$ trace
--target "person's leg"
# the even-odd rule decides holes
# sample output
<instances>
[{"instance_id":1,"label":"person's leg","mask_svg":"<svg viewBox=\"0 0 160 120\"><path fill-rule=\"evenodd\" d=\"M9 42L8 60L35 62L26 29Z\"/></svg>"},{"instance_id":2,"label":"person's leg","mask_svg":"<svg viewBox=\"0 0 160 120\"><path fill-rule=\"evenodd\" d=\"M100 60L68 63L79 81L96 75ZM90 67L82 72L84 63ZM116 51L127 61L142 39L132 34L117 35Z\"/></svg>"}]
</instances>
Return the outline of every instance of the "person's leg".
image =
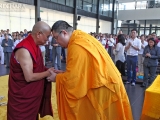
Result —
<instances>
[{"instance_id":1,"label":"person's leg","mask_svg":"<svg viewBox=\"0 0 160 120\"><path fill-rule=\"evenodd\" d=\"M6 59L5 57L6 61L6 67L9 67L9 56L8 52L4 53L6 54Z\"/></svg>"},{"instance_id":2,"label":"person's leg","mask_svg":"<svg viewBox=\"0 0 160 120\"><path fill-rule=\"evenodd\" d=\"M110 55L111 58L111 46L109 46L108 50L108 54Z\"/></svg>"},{"instance_id":3,"label":"person's leg","mask_svg":"<svg viewBox=\"0 0 160 120\"><path fill-rule=\"evenodd\" d=\"M65 49L63 47L61 51L62 51L61 55L62 53L63 60L66 60L65 51Z\"/></svg>"},{"instance_id":4,"label":"person's leg","mask_svg":"<svg viewBox=\"0 0 160 120\"><path fill-rule=\"evenodd\" d=\"M121 73L121 61L119 60L117 61L116 62L116 66L120 73Z\"/></svg>"},{"instance_id":5,"label":"person's leg","mask_svg":"<svg viewBox=\"0 0 160 120\"><path fill-rule=\"evenodd\" d=\"M56 48L54 46L52 49L53 60L52 63L52 67L55 67L55 63L56 55Z\"/></svg>"},{"instance_id":6,"label":"person's leg","mask_svg":"<svg viewBox=\"0 0 160 120\"><path fill-rule=\"evenodd\" d=\"M61 69L61 47L57 47L57 66L60 71Z\"/></svg>"},{"instance_id":7,"label":"person's leg","mask_svg":"<svg viewBox=\"0 0 160 120\"><path fill-rule=\"evenodd\" d=\"M142 56L141 69L141 73L143 76L144 72L143 65L144 57Z\"/></svg>"},{"instance_id":8,"label":"person's leg","mask_svg":"<svg viewBox=\"0 0 160 120\"><path fill-rule=\"evenodd\" d=\"M138 74L140 74L141 70L141 54L138 54Z\"/></svg>"},{"instance_id":9,"label":"person's leg","mask_svg":"<svg viewBox=\"0 0 160 120\"><path fill-rule=\"evenodd\" d=\"M126 75L125 72L125 68L126 62L122 62L121 69L121 73L124 77Z\"/></svg>"},{"instance_id":10,"label":"person's leg","mask_svg":"<svg viewBox=\"0 0 160 120\"><path fill-rule=\"evenodd\" d=\"M145 66L143 66L144 72L143 82L141 86L142 87L146 87L147 86L148 80L149 68Z\"/></svg>"},{"instance_id":11,"label":"person's leg","mask_svg":"<svg viewBox=\"0 0 160 120\"><path fill-rule=\"evenodd\" d=\"M130 83L131 81L131 59L130 61L131 57L132 56L127 56L127 82Z\"/></svg>"},{"instance_id":12,"label":"person's leg","mask_svg":"<svg viewBox=\"0 0 160 120\"><path fill-rule=\"evenodd\" d=\"M48 49L50 50L50 61L53 61L53 54L52 51L53 53L52 49Z\"/></svg>"},{"instance_id":13,"label":"person's leg","mask_svg":"<svg viewBox=\"0 0 160 120\"><path fill-rule=\"evenodd\" d=\"M154 81L156 77L156 73L157 67L149 67L150 77L149 81L148 81L150 84Z\"/></svg>"},{"instance_id":14,"label":"person's leg","mask_svg":"<svg viewBox=\"0 0 160 120\"><path fill-rule=\"evenodd\" d=\"M9 52L8 54L9 62L8 60L9 64L8 62L8 67L10 67L10 62L11 54L13 53Z\"/></svg>"},{"instance_id":15,"label":"person's leg","mask_svg":"<svg viewBox=\"0 0 160 120\"><path fill-rule=\"evenodd\" d=\"M132 83L135 84L136 82L136 70L137 60L137 56L133 56L135 57L132 57L131 62L132 60L132 73L133 71L132 78Z\"/></svg>"}]
</instances>

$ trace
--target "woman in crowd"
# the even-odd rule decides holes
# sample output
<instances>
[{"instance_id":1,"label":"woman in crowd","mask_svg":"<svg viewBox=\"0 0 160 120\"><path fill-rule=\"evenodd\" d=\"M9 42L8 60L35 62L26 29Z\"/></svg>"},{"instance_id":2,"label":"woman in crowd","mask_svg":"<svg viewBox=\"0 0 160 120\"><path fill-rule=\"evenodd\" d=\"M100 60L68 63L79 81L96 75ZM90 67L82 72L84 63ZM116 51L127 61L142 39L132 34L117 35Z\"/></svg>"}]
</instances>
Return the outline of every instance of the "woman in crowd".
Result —
<instances>
[{"instance_id":1,"label":"woman in crowd","mask_svg":"<svg viewBox=\"0 0 160 120\"><path fill-rule=\"evenodd\" d=\"M158 58L160 58L160 49L156 44L156 40L155 42L154 38L149 38L148 40L148 44L145 48L143 53L144 61L143 63L144 75L143 83L142 83L141 87L147 87L148 85L148 83L152 83L154 80L156 76L156 72L158 64ZM151 74L150 75L150 76L147 75Z\"/></svg>"},{"instance_id":2,"label":"woman in crowd","mask_svg":"<svg viewBox=\"0 0 160 120\"><path fill-rule=\"evenodd\" d=\"M115 58L116 66L123 77L124 75L125 77L125 57L124 53L125 45L125 38L123 34L119 34L121 35L118 35L118 44L116 45L115 52Z\"/></svg>"}]
</instances>

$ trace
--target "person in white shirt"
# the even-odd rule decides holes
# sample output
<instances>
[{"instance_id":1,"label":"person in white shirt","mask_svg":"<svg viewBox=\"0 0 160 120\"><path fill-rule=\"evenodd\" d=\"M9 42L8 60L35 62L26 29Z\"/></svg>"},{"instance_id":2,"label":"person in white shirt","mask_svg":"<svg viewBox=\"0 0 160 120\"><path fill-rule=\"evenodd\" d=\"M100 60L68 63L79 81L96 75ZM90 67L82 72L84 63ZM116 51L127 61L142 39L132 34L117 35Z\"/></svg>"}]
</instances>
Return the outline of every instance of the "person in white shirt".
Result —
<instances>
[{"instance_id":1,"label":"person in white shirt","mask_svg":"<svg viewBox=\"0 0 160 120\"><path fill-rule=\"evenodd\" d=\"M112 56L113 52L112 47L113 47L115 42L113 38L112 39L112 34L110 34L108 40L108 53L112 59Z\"/></svg>"},{"instance_id":2,"label":"person in white shirt","mask_svg":"<svg viewBox=\"0 0 160 120\"><path fill-rule=\"evenodd\" d=\"M126 81L127 85L129 83L133 83L130 85L135 86L136 80L136 67L138 55L138 52L141 48L141 40L137 38L137 31L138 30L134 29L132 30L131 31L131 39L128 39L125 49L127 52L127 83ZM132 76L131 77L131 73L132 71ZM132 67L132 70L131 69Z\"/></svg>"},{"instance_id":3,"label":"person in white shirt","mask_svg":"<svg viewBox=\"0 0 160 120\"><path fill-rule=\"evenodd\" d=\"M43 45L39 45L40 51L41 49L43 60L45 66L45 46Z\"/></svg>"},{"instance_id":4,"label":"person in white shirt","mask_svg":"<svg viewBox=\"0 0 160 120\"><path fill-rule=\"evenodd\" d=\"M101 43L104 48L106 44L106 42L103 37L104 36L100 36L99 42Z\"/></svg>"},{"instance_id":5,"label":"person in white shirt","mask_svg":"<svg viewBox=\"0 0 160 120\"><path fill-rule=\"evenodd\" d=\"M49 43L49 55L50 53L49 57L49 61L51 61L52 63L53 59L53 54L52 50L53 46L51 45L52 39L52 34L51 34L48 39Z\"/></svg>"},{"instance_id":6,"label":"person in white shirt","mask_svg":"<svg viewBox=\"0 0 160 120\"><path fill-rule=\"evenodd\" d=\"M18 44L23 40L23 37L20 33L18 36L18 39L14 42L14 46L11 48L14 49L17 45Z\"/></svg>"},{"instance_id":7,"label":"person in white shirt","mask_svg":"<svg viewBox=\"0 0 160 120\"><path fill-rule=\"evenodd\" d=\"M118 35L118 42L115 49L115 60L116 66L123 77L124 75L125 77L125 57L124 53L125 45L125 38L123 34L119 34L121 35Z\"/></svg>"},{"instance_id":8,"label":"person in white shirt","mask_svg":"<svg viewBox=\"0 0 160 120\"><path fill-rule=\"evenodd\" d=\"M145 41L145 39L144 35L141 35L140 40L141 38L141 48L138 53L138 74L136 75L143 75L143 62L144 60L143 53L145 46L149 45L147 44L149 43Z\"/></svg>"},{"instance_id":9,"label":"person in white shirt","mask_svg":"<svg viewBox=\"0 0 160 120\"><path fill-rule=\"evenodd\" d=\"M4 56L3 47L1 46L2 42L2 41L4 38L3 36L2 38L0 34L0 55L1 59L0 63L3 64L4 64Z\"/></svg>"}]
</instances>

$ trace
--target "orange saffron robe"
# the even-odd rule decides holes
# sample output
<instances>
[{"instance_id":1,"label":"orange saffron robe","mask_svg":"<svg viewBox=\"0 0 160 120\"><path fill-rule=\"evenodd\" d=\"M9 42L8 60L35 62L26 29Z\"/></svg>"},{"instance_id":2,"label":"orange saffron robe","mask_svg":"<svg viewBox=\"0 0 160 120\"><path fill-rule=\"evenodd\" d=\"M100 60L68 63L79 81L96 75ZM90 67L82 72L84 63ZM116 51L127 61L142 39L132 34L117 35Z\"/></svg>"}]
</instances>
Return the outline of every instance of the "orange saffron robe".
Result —
<instances>
[{"instance_id":1,"label":"orange saffron robe","mask_svg":"<svg viewBox=\"0 0 160 120\"><path fill-rule=\"evenodd\" d=\"M60 120L133 120L130 104L128 98L126 91L122 82L121 76L119 72L112 61L110 57L100 42L88 34L83 32L79 30L75 30L72 35L69 41L66 65L66 72L56 75L56 89L58 109L59 116Z\"/></svg>"}]
</instances>

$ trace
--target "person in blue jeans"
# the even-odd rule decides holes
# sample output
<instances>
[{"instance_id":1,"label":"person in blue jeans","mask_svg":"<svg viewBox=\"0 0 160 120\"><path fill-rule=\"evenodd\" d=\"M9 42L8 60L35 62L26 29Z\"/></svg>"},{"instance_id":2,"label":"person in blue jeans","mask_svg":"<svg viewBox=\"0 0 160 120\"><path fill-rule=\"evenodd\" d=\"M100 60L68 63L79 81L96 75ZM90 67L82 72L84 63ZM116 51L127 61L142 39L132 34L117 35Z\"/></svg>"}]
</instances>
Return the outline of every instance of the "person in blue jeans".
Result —
<instances>
[{"instance_id":1,"label":"person in blue jeans","mask_svg":"<svg viewBox=\"0 0 160 120\"><path fill-rule=\"evenodd\" d=\"M138 52L141 48L141 40L137 38L137 31L138 30L134 29L132 30L131 31L131 37L132 38L128 39L125 49L127 52L127 61L126 59L127 65L127 82L126 82L127 84L131 83L132 86L135 86L136 80L136 68L138 56ZM132 72L132 77L131 74L131 70Z\"/></svg>"},{"instance_id":2,"label":"person in blue jeans","mask_svg":"<svg viewBox=\"0 0 160 120\"><path fill-rule=\"evenodd\" d=\"M143 82L141 86L142 87L147 87L150 82L151 84L154 80L156 76L156 72L158 64L158 60L160 57L160 49L156 44L156 40L155 42L154 38L149 38L148 43L148 44L145 48L143 54L144 60L143 64L144 72L144 77Z\"/></svg>"}]
</instances>

